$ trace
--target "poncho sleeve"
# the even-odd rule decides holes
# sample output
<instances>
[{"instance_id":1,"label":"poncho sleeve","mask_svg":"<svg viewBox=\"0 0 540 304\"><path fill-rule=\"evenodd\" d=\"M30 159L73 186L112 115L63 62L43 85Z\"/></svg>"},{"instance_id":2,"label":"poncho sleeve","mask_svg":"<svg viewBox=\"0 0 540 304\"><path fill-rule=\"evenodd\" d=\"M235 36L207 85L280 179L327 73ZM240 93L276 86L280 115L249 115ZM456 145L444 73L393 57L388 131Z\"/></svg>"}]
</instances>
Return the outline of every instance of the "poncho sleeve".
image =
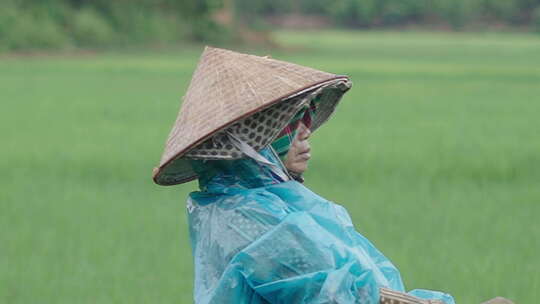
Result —
<instances>
[{"instance_id":1,"label":"poncho sleeve","mask_svg":"<svg viewBox=\"0 0 540 304\"><path fill-rule=\"evenodd\" d=\"M237 254L231 262L233 271L240 273L242 277L253 290L268 302L273 303L378 303L378 290L380 282L376 277L384 277L370 258L358 259L358 256L369 256L368 252L364 252L359 248L347 247L334 235L316 223L310 215L300 212L287 216L281 223L258 240Z\"/></svg>"}]
</instances>

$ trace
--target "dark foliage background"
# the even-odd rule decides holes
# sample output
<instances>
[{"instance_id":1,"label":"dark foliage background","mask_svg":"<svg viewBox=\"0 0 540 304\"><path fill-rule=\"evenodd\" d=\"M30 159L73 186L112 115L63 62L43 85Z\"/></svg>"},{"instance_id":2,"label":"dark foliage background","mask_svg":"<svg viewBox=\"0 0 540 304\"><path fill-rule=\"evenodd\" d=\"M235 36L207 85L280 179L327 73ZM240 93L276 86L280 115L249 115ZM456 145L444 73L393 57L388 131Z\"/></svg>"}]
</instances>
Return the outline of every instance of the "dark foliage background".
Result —
<instances>
[{"instance_id":1,"label":"dark foliage background","mask_svg":"<svg viewBox=\"0 0 540 304\"><path fill-rule=\"evenodd\" d=\"M210 14L221 5L219 0L189 1L161 0L116 0L112 1L102 0L52 0L48 1L30 0L2 0L0 4L0 50L53 49L75 46L80 47L93 47L147 44L167 44L184 41L205 40L218 40L226 35L227 28L219 26L210 18Z\"/></svg>"},{"instance_id":2,"label":"dark foliage background","mask_svg":"<svg viewBox=\"0 0 540 304\"><path fill-rule=\"evenodd\" d=\"M366 28L413 24L426 25L440 24L449 26L454 29L462 29L467 26L480 25L491 25L528 26L536 24L540 21L540 0L534 0L336 0L283 0L263 1L237 0L237 9L244 13L244 18L248 20L258 19L255 17L292 13L328 16L337 24L349 27Z\"/></svg>"},{"instance_id":3,"label":"dark foliage background","mask_svg":"<svg viewBox=\"0 0 540 304\"><path fill-rule=\"evenodd\" d=\"M277 24L268 21L282 15L297 20L305 16L318 17L324 19L323 26L330 27L361 28L399 27L412 25L432 29L457 30L514 29L540 31L540 0L257 0L108 0L2 0L0 4L0 52L38 49L87 48L141 45L168 45L194 41L202 41L218 44L225 41L244 41L246 31L270 29Z\"/></svg>"}]
</instances>

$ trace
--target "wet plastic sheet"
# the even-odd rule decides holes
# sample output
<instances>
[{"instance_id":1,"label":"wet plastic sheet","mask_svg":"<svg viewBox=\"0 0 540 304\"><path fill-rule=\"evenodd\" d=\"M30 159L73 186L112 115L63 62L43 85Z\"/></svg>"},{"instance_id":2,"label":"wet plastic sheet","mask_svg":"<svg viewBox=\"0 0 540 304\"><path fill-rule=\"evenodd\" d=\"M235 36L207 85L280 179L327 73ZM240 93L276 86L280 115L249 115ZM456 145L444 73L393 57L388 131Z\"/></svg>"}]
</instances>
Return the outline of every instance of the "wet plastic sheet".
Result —
<instances>
[{"instance_id":1,"label":"wet plastic sheet","mask_svg":"<svg viewBox=\"0 0 540 304\"><path fill-rule=\"evenodd\" d=\"M195 288L194 295L196 304L217 303L350 303L375 304L379 302L379 288L384 287L399 291L405 290L398 270L372 243L355 230L347 211L342 207L326 200L295 181L291 181L254 188L233 187L222 185L217 180L206 191L191 193L188 203L190 230L195 266ZM415 290L410 293L419 298L444 300L448 304L455 303L450 295L428 290Z\"/></svg>"}]
</instances>

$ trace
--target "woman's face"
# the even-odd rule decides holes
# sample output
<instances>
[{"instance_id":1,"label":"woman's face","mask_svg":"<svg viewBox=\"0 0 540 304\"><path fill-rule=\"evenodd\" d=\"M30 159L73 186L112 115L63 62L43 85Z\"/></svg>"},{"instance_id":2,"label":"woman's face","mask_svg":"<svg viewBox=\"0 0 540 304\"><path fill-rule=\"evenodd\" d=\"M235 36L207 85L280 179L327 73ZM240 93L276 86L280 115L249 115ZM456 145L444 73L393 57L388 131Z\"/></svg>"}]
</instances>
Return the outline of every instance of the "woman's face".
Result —
<instances>
[{"instance_id":1,"label":"woman's face","mask_svg":"<svg viewBox=\"0 0 540 304\"><path fill-rule=\"evenodd\" d=\"M307 170L308 166L308 161L311 157L310 152L310 146L308 141L311 131L302 123L300 123L295 137L287 154L286 159L284 165L289 170L300 174Z\"/></svg>"}]
</instances>

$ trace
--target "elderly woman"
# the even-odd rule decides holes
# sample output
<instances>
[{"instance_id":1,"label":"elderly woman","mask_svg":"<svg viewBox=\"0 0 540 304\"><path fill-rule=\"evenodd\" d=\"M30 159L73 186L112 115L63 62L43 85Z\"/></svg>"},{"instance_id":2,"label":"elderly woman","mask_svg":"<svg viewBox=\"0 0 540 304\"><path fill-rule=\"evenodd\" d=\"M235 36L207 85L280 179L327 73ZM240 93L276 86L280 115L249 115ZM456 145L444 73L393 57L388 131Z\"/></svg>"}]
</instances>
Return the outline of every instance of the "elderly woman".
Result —
<instances>
[{"instance_id":1,"label":"elderly woman","mask_svg":"<svg viewBox=\"0 0 540 304\"><path fill-rule=\"evenodd\" d=\"M195 72L177 120L171 132L160 165L154 172L154 182L163 185L172 185L198 178L200 191L190 193L187 205L191 240L195 266L195 303L407 303L455 303L450 295L426 290L415 290L406 294L399 272L392 263L353 227L350 217L344 208L317 195L302 185L302 174L306 169L310 154L308 139L330 116L344 93L352 87L348 76L336 75L265 57L252 56L214 48L206 48Z\"/></svg>"}]
</instances>

